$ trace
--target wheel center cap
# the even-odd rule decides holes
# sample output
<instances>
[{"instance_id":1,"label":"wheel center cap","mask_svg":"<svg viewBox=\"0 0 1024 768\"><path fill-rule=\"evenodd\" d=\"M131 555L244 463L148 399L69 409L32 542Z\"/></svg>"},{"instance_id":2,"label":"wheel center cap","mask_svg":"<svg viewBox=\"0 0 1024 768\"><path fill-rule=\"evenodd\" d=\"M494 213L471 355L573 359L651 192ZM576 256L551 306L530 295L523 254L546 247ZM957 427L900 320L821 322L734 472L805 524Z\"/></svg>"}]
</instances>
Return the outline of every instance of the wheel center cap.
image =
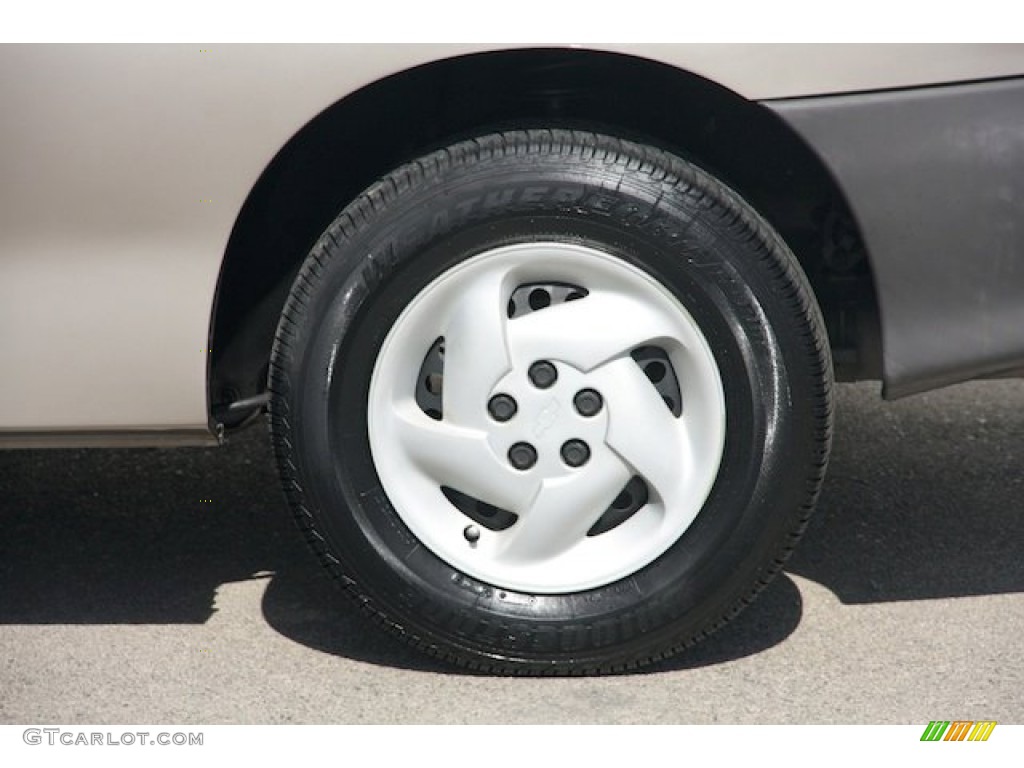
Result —
<instances>
[{"instance_id":1,"label":"wheel center cap","mask_svg":"<svg viewBox=\"0 0 1024 768\"><path fill-rule=\"evenodd\" d=\"M538 365L536 361L516 361L512 370L495 385L490 397L507 396L516 402L515 414L503 422L492 417L489 441L496 455L506 460L514 445L522 453L525 444L535 451L535 462L519 462L516 470L533 479L558 477L580 471L589 463L593 452L602 450L608 425L608 407L606 402L585 416L573 403L579 392L593 392L593 384L585 373L571 365L557 360L544 360L540 370L547 370L549 375L543 378L537 377Z\"/></svg>"}]
</instances>

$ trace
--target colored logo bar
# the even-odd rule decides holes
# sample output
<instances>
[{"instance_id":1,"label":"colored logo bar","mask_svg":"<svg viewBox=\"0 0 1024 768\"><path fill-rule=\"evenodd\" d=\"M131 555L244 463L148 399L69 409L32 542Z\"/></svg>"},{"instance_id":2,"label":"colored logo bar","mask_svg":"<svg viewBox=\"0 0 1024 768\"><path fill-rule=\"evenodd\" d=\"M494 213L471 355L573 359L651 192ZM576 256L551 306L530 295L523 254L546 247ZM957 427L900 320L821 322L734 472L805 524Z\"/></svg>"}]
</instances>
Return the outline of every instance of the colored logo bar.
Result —
<instances>
[{"instance_id":1,"label":"colored logo bar","mask_svg":"<svg viewBox=\"0 0 1024 768\"><path fill-rule=\"evenodd\" d=\"M930 721L921 737L920 741L987 741L998 722L994 721Z\"/></svg>"}]
</instances>

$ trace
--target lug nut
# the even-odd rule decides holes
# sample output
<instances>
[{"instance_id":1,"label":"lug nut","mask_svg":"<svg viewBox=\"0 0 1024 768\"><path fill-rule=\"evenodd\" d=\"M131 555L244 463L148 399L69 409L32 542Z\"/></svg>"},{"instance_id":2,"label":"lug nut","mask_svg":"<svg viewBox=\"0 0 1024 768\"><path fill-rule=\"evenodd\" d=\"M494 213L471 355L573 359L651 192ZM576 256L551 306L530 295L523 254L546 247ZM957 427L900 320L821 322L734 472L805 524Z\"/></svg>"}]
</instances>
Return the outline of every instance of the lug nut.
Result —
<instances>
[{"instance_id":1,"label":"lug nut","mask_svg":"<svg viewBox=\"0 0 1024 768\"><path fill-rule=\"evenodd\" d=\"M480 539L480 529L473 525L469 525L464 530L464 537L469 544L474 544Z\"/></svg>"},{"instance_id":2,"label":"lug nut","mask_svg":"<svg viewBox=\"0 0 1024 768\"><path fill-rule=\"evenodd\" d=\"M585 417L591 417L597 414L601 409L603 404L603 400L601 396L596 390L590 389L582 389L574 396L574 405L578 413Z\"/></svg>"},{"instance_id":3,"label":"lug nut","mask_svg":"<svg viewBox=\"0 0 1024 768\"><path fill-rule=\"evenodd\" d=\"M586 463L590 457L590 451L589 447L584 441L577 439L571 439L563 444L561 448L561 457L566 464L571 467L579 467Z\"/></svg>"},{"instance_id":4,"label":"lug nut","mask_svg":"<svg viewBox=\"0 0 1024 768\"><path fill-rule=\"evenodd\" d=\"M514 398L505 394L497 394L491 398L488 404L488 411L492 418L500 422L505 422L511 419L517 413L517 404Z\"/></svg>"},{"instance_id":5,"label":"lug nut","mask_svg":"<svg viewBox=\"0 0 1024 768\"><path fill-rule=\"evenodd\" d=\"M508 452L508 458L513 467L521 471L529 470L537 461L537 454L536 450L531 444L524 442L519 442L511 446Z\"/></svg>"},{"instance_id":6,"label":"lug nut","mask_svg":"<svg viewBox=\"0 0 1024 768\"><path fill-rule=\"evenodd\" d=\"M543 389L551 387L556 381L558 376L557 370L553 364L547 361L539 361L532 364L528 370L528 375L532 383L537 387Z\"/></svg>"}]
</instances>

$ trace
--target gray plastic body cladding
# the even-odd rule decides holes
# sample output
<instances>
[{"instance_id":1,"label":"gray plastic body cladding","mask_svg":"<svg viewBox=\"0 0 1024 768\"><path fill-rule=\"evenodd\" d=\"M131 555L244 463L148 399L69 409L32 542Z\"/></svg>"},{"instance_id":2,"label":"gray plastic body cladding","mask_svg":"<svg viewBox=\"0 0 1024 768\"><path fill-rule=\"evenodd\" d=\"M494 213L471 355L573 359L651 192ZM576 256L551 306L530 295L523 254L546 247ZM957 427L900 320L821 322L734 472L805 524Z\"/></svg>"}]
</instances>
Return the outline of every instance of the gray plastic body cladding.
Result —
<instances>
[{"instance_id":1,"label":"gray plastic body cladding","mask_svg":"<svg viewBox=\"0 0 1024 768\"><path fill-rule=\"evenodd\" d=\"M863 233L875 279L881 315L885 396L896 397L1019 367L1024 363L1024 77L1000 81L880 93L766 102L820 154L846 194Z\"/></svg>"}]
</instances>

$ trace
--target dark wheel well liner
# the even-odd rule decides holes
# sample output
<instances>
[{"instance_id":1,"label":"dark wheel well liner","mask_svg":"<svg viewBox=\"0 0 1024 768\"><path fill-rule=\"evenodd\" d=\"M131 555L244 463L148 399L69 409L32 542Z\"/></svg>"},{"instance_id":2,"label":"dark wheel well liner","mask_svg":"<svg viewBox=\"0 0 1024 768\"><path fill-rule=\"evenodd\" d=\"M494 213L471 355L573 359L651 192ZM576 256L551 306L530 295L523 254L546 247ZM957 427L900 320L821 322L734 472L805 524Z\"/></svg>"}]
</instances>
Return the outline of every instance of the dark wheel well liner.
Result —
<instances>
[{"instance_id":1,"label":"dark wheel well liner","mask_svg":"<svg viewBox=\"0 0 1024 768\"><path fill-rule=\"evenodd\" d=\"M696 75L656 62L622 55L580 50L538 49L479 54L434 62L378 81L344 98L314 118L283 147L262 174L242 208L230 238L219 279L211 335L209 394L214 420L234 426L218 407L263 392L274 330L292 281L309 249L342 208L377 178L409 159L459 139L490 130L539 126L583 127L663 147L698 164L733 186L780 232L807 272L826 318L841 378L875 375L878 363L871 344L859 352L862 324L853 316L874 310L874 290L855 221L840 190L817 156L770 110Z\"/></svg>"}]
</instances>

